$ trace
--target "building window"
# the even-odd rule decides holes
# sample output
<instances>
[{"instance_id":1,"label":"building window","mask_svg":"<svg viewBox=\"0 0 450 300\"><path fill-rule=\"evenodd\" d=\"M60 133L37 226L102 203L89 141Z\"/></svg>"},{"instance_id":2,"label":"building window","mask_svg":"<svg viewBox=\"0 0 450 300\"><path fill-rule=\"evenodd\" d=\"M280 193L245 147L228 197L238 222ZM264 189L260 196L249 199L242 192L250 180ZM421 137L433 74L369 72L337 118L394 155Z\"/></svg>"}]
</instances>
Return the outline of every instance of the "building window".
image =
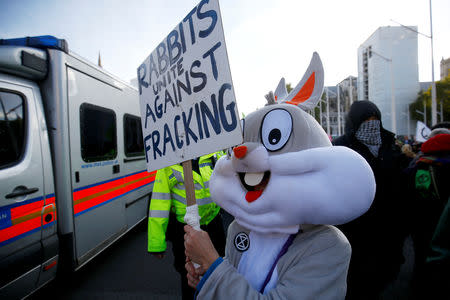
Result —
<instances>
[{"instance_id":1,"label":"building window","mask_svg":"<svg viewBox=\"0 0 450 300\"><path fill-rule=\"evenodd\" d=\"M80 122L81 144L81 153L82 157L85 162L91 162L115 159L117 155L116 121L115 111L90 104L85 103L80 106Z\"/></svg>"},{"instance_id":2,"label":"building window","mask_svg":"<svg viewBox=\"0 0 450 300\"><path fill-rule=\"evenodd\" d=\"M144 155L144 151L142 131L141 122L141 118L133 115L125 114L124 117L124 132L125 154L127 156L140 156Z\"/></svg>"},{"instance_id":3,"label":"building window","mask_svg":"<svg viewBox=\"0 0 450 300\"><path fill-rule=\"evenodd\" d=\"M363 99L361 100L368 100L369 96L368 94L369 84L369 80L368 75L369 77L368 68L368 58L371 57L371 46L370 46L366 49L369 49L369 51L367 50L364 51L362 55L363 65L363 71L362 78L363 76L362 82L363 80L363 86L361 87L363 92Z\"/></svg>"},{"instance_id":4,"label":"building window","mask_svg":"<svg viewBox=\"0 0 450 300\"><path fill-rule=\"evenodd\" d=\"M13 93L4 91L0 91L0 140L2 141L0 144L0 168L11 166L19 161L24 151L25 130L24 113L24 101L22 97Z\"/></svg>"}]
</instances>

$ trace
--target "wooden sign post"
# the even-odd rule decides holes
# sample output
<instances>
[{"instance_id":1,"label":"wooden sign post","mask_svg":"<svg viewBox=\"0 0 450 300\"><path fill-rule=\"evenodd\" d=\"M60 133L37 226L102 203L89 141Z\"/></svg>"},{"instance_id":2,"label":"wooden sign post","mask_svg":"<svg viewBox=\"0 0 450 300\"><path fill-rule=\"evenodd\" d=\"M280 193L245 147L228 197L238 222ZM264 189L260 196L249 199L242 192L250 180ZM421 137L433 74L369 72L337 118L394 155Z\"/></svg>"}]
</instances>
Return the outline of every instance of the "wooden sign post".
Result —
<instances>
[{"instance_id":1,"label":"wooden sign post","mask_svg":"<svg viewBox=\"0 0 450 300\"><path fill-rule=\"evenodd\" d=\"M184 177L184 182L186 194L187 204L188 207L196 204L195 192L193 179L192 170L192 164L191 160L187 161L182 162Z\"/></svg>"}]
</instances>

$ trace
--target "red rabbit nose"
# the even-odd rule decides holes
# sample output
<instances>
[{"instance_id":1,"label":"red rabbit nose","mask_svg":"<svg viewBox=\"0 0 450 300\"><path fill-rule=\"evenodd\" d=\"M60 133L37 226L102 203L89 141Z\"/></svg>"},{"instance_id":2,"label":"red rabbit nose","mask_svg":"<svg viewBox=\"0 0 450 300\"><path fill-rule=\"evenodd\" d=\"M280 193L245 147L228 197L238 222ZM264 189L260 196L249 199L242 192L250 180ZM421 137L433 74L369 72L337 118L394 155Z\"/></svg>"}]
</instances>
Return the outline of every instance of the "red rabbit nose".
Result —
<instances>
[{"instance_id":1,"label":"red rabbit nose","mask_svg":"<svg viewBox=\"0 0 450 300\"><path fill-rule=\"evenodd\" d=\"M247 146L238 146L233 148L233 151L235 155L238 159L242 158L246 155L247 151Z\"/></svg>"}]
</instances>

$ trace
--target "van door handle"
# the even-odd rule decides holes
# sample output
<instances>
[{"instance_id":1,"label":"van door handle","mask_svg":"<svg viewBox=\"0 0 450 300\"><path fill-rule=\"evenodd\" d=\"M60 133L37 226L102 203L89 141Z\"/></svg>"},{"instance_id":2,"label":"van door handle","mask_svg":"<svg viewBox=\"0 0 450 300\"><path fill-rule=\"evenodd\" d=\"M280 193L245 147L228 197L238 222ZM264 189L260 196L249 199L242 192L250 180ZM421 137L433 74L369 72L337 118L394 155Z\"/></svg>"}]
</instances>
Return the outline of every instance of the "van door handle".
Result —
<instances>
[{"instance_id":1,"label":"van door handle","mask_svg":"<svg viewBox=\"0 0 450 300\"><path fill-rule=\"evenodd\" d=\"M5 198L9 199L12 198L25 195L31 194L36 192L40 189L36 188L31 188L29 189L24 186L18 186L20 187L16 187L12 193L5 195Z\"/></svg>"},{"instance_id":2,"label":"van door handle","mask_svg":"<svg viewBox=\"0 0 450 300\"><path fill-rule=\"evenodd\" d=\"M116 165L114 165L113 168L113 174L119 173L120 171L120 165L118 164Z\"/></svg>"}]
</instances>

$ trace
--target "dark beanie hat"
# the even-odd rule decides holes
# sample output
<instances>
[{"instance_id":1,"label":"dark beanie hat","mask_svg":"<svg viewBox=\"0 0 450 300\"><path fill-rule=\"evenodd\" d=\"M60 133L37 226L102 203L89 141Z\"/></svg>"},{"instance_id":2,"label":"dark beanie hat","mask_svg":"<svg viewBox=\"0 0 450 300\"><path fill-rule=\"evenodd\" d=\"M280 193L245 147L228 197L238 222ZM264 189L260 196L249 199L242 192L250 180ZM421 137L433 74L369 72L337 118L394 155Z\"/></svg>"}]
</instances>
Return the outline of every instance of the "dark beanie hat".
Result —
<instances>
[{"instance_id":1,"label":"dark beanie hat","mask_svg":"<svg viewBox=\"0 0 450 300\"><path fill-rule=\"evenodd\" d=\"M374 116L381 121L381 113L377 106L373 102L366 100L361 101L355 101L351 106L349 112L346 117L345 130L346 134L349 134L353 135L358 129L363 122L373 116Z\"/></svg>"}]
</instances>

